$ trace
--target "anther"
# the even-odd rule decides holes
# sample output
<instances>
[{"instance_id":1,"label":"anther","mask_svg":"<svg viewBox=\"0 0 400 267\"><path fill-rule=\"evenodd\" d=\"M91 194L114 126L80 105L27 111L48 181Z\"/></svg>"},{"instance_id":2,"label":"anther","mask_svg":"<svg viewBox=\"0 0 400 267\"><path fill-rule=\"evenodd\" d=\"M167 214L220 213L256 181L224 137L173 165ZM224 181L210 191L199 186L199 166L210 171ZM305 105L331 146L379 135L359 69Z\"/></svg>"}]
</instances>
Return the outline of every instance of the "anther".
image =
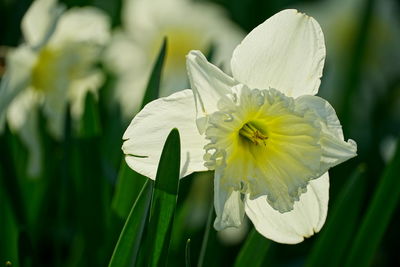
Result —
<instances>
[{"instance_id":1,"label":"anther","mask_svg":"<svg viewBox=\"0 0 400 267\"><path fill-rule=\"evenodd\" d=\"M247 123L240 129L239 134L247 139L257 145L261 143L265 144L266 146L266 142L265 142L268 138L269 137L264 134L251 123Z\"/></svg>"}]
</instances>

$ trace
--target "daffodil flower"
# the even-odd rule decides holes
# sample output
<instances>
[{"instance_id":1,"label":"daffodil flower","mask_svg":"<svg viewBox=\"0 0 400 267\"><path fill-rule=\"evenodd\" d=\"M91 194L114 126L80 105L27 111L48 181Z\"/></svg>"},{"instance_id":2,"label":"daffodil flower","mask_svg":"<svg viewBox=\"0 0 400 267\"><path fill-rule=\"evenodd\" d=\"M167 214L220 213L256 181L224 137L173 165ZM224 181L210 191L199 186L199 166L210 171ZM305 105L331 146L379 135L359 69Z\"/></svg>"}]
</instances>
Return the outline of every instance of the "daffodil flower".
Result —
<instances>
[{"instance_id":1,"label":"daffodil flower","mask_svg":"<svg viewBox=\"0 0 400 267\"><path fill-rule=\"evenodd\" d=\"M18 133L30 151L29 173L34 176L39 173L41 153L37 133L37 113L40 108L47 120L48 128L54 138L61 139L63 135L64 120L68 102L71 106L71 115L75 121L79 119L84 109L84 99L88 91L95 93L104 80L103 74L96 66L101 51L109 38L109 21L107 16L100 10L93 8L74 8L64 12L64 6L59 4L54 0L35 0L22 20L22 31L25 42L9 54L6 60L6 69L0 88L0 128L4 128L4 121L7 120L11 130Z\"/></svg>"},{"instance_id":2,"label":"daffodil flower","mask_svg":"<svg viewBox=\"0 0 400 267\"><path fill-rule=\"evenodd\" d=\"M164 37L168 37L167 53L160 91L160 96L165 96L188 87L185 63L185 56L190 50L196 49L206 53L212 44L214 48L214 62L221 64L228 61L233 50L245 34L233 23L227 17L223 10L215 4L188 0L125 0L122 12L122 19L123 29L119 29L114 35L110 45L106 51L104 62L108 68L116 77L116 87L113 93L114 101L120 104L123 117L129 120L139 110L141 102L152 66L161 46Z\"/></svg>"},{"instance_id":3,"label":"daffodil flower","mask_svg":"<svg viewBox=\"0 0 400 267\"><path fill-rule=\"evenodd\" d=\"M325 58L325 47L323 34L319 25L314 19L295 10L284 10L271 17L248 34L234 52L231 60L232 78L207 61L200 51L191 51L187 56L187 67L192 90L185 90L151 102L134 118L123 136L125 141L122 148L129 166L140 173L154 179L164 140L172 127L177 127L181 135L181 177L197 171L214 170L214 204L217 215L213 226L218 230L241 225L245 212L260 233L266 237L281 243L297 243L321 229L326 217L329 194L329 182L328 169L356 155L356 145L354 141L344 141L342 129L334 110L328 102L317 96Z\"/></svg>"}]
</instances>

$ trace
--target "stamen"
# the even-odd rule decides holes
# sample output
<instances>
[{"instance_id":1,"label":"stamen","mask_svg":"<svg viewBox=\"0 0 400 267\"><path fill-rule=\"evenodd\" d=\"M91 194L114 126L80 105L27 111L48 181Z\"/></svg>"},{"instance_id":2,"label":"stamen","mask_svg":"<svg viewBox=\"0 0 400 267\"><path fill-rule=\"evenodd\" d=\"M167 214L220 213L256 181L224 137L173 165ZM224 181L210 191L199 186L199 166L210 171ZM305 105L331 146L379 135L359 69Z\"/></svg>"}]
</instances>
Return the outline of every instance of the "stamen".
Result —
<instances>
[{"instance_id":1,"label":"stamen","mask_svg":"<svg viewBox=\"0 0 400 267\"><path fill-rule=\"evenodd\" d=\"M248 122L240 129L239 134L247 139L257 145L260 143L266 144L265 140L269 139L267 138L269 137L264 134L252 124L253 123Z\"/></svg>"}]
</instances>

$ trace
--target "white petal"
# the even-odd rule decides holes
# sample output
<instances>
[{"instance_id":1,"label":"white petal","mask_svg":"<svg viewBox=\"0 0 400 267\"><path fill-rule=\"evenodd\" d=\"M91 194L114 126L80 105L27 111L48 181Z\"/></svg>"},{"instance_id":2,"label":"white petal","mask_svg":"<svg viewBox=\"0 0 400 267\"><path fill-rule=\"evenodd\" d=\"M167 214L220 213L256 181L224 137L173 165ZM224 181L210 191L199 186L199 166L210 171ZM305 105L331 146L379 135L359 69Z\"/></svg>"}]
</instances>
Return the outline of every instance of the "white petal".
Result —
<instances>
[{"instance_id":1,"label":"white petal","mask_svg":"<svg viewBox=\"0 0 400 267\"><path fill-rule=\"evenodd\" d=\"M381 156L385 163L388 164L393 158L395 154L397 146L398 140L395 136L391 135L388 135L384 137L380 143L379 147Z\"/></svg>"},{"instance_id":2,"label":"white petal","mask_svg":"<svg viewBox=\"0 0 400 267\"><path fill-rule=\"evenodd\" d=\"M250 32L242 42L235 50L231 61L231 65L234 78L252 88L266 89L270 87L274 88L284 93L289 96L295 97L306 94L317 94L320 83L325 57L325 47L323 34L318 23L312 18L295 10L285 10L276 14Z\"/></svg>"},{"instance_id":3,"label":"white petal","mask_svg":"<svg viewBox=\"0 0 400 267\"><path fill-rule=\"evenodd\" d=\"M250 200L247 195L245 202L245 210L247 215L253 223L257 231L264 236L279 243L294 244L303 241L305 237L309 237L321 229L325 221L327 213L329 196L329 176L327 172L319 178L311 181L307 188L307 192L301 195L300 201L296 202L292 211L281 214L268 205L265 195L254 200Z\"/></svg>"},{"instance_id":4,"label":"white petal","mask_svg":"<svg viewBox=\"0 0 400 267\"><path fill-rule=\"evenodd\" d=\"M187 56L187 69L190 83L194 93L195 97L198 128L201 133L203 133L205 129L206 121L202 118L218 110L217 107L217 103L222 96L230 92L230 88L237 84L233 79L224 73L219 68L208 62L204 55L199 51L191 51Z\"/></svg>"},{"instance_id":5,"label":"white petal","mask_svg":"<svg viewBox=\"0 0 400 267\"><path fill-rule=\"evenodd\" d=\"M114 31L112 39L105 49L104 54L103 63L109 71L113 73L116 77L116 82L110 101L120 106L124 121L130 121L135 114L139 111L140 107L151 70L150 62L141 48L135 43L131 37L121 30Z\"/></svg>"},{"instance_id":6,"label":"white petal","mask_svg":"<svg viewBox=\"0 0 400 267\"><path fill-rule=\"evenodd\" d=\"M307 96L302 96L296 99L296 103L312 109L316 113L320 120L322 133L320 142L322 150L321 169L327 170L329 168L339 164L357 155L357 146L355 142L350 139L345 143L341 125L334 109L327 101L319 97L306 95Z\"/></svg>"},{"instance_id":7,"label":"white petal","mask_svg":"<svg viewBox=\"0 0 400 267\"><path fill-rule=\"evenodd\" d=\"M19 129L19 133L21 140L27 148L29 153L28 158L28 162L27 171L29 176L35 178L39 176L42 169L42 163L43 157L38 128L38 123L37 110L30 109L27 115L28 117L26 123Z\"/></svg>"},{"instance_id":8,"label":"white petal","mask_svg":"<svg viewBox=\"0 0 400 267\"><path fill-rule=\"evenodd\" d=\"M67 105L68 101L67 97L68 93L68 83L60 79L59 79L53 89L47 92L44 99L43 108L43 112L47 119L47 126L49 131L53 137L59 140L64 137L64 132L65 116L67 109Z\"/></svg>"},{"instance_id":9,"label":"white petal","mask_svg":"<svg viewBox=\"0 0 400 267\"><path fill-rule=\"evenodd\" d=\"M204 171L208 169L203 165L204 146L207 142L198 132L195 122L195 109L193 92L187 89L176 93L168 97L155 100L144 107L133 120L123 136L124 141L122 149L126 156L126 162L132 169L152 179L155 179L158 164L165 141L170 131L174 128L178 128L181 139L181 178L195 171Z\"/></svg>"},{"instance_id":10,"label":"white petal","mask_svg":"<svg viewBox=\"0 0 400 267\"><path fill-rule=\"evenodd\" d=\"M138 66L142 67L149 64L148 59L142 49L133 39L133 38L120 29L118 29L113 32L113 36L105 49L103 56L104 56L103 61L104 65L113 73L117 75L122 75L124 74L132 76L135 72L141 71ZM150 73L146 73L147 75Z\"/></svg>"},{"instance_id":11,"label":"white petal","mask_svg":"<svg viewBox=\"0 0 400 267\"><path fill-rule=\"evenodd\" d=\"M64 9L64 5L57 4L57 0L35 0L32 4L23 18L22 23L22 30L25 38L28 44L33 47L39 46L43 44L49 37L54 30L56 26L57 20L61 14Z\"/></svg>"},{"instance_id":12,"label":"white petal","mask_svg":"<svg viewBox=\"0 0 400 267\"><path fill-rule=\"evenodd\" d=\"M37 177L40 173L42 165L42 151L39 139L38 124L37 126L38 119L37 115L38 101L37 96L33 90L25 90L16 97L9 106L7 113L7 121L11 131L19 135L21 140L28 150L28 174L32 177Z\"/></svg>"},{"instance_id":13,"label":"white petal","mask_svg":"<svg viewBox=\"0 0 400 267\"><path fill-rule=\"evenodd\" d=\"M8 106L15 97L23 90L27 88L31 80L31 72L36 60L37 56L28 46L22 46L11 52L7 58L7 69L1 81L0 88L0 114L3 114Z\"/></svg>"},{"instance_id":14,"label":"white petal","mask_svg":"<svg viewBox=\"0 0 400 267\"><path fill-rule=\"evenodd\" d=\"M80 119L84 112L85 106L85 101L87 93L89 92L93 93L96 98L97 96L97 92L99 87L103 84L104 80L104 76L102 72L96 70L89 75L83 78L78 80L74 80L71 84L68 91L68 98L70 102L71 108L71 114L73 119L76 120Z\"/></svg>"},{"instance_id":15,"label":"white petal","mask_svg":"<svg viewBox=\"0 0 400 267\"><path fill-rule=\"evenodd\" d=\"M111 100L120 105L124 121L129 122L132 118L140 109L145 91L146 85L148 81L148 76L137 77L137 79L131 75L122 75L118 81L117 81L114 89L114 93Z\"/></svg>"},{"instance_id":16,"label":"white petal","mask_svg":"<svg viewBox=\"0 0 400 267\"><path fill-rule=\"evenodd\" d=\"M216 172L214 183L214 205L216 214L216 218L214 223L214 227L217 231L222 230L229 227L239 227L242 223L244 215L244 204L241 198L241 193L232 189L234 188L225 186L220 177Z\"/></svg>"},{"instance_id":17,"label":"white petal","mask_svg":"<svg viewBox=\"0 0 400 267\"><path fill-rule=\"evenodd\" d=\"M93 44L102 45L106 44L110 37L110 22L108 16L102 11L93 7L85 7L81 8L73 8L65 12L60 19L56 29L49 42L53 45L61 45L67 42L89 42Z\"/></svg>"},{"instance_id":18,"label":"white petal","mask_svg":"<svg viewBox=\"0 0 400 267\"><path fill-rule=\"evenodd\" d=\"M17 131L25 125L29 119L29 113L37 108L38 100L37 94L32 90L25 90L16 96L9 106L6 113L7 121L12 131Z\"/></svg>"},{"instance_id":19,"label":"white petal","mask_svg":"<svg viewBox=\"0 0 400 267\"><path fill-rule=\"evenodd\" d=\"M334 109L327 101L320 97L316 96L302 96L296 99L296 103L298 103L314 110L317 114L323 121L329 131L336 137L343 140L344 137L341 125L339 120Z\"/></svg>"}]
</instances>

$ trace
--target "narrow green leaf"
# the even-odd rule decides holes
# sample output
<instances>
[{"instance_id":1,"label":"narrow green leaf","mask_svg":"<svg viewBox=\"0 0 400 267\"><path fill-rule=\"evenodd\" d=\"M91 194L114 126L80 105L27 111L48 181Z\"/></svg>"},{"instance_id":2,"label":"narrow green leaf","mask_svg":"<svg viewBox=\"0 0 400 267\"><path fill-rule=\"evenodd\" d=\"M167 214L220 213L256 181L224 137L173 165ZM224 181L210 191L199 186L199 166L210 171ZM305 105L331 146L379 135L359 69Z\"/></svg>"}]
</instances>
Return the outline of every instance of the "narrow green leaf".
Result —
<instances>
[{"instance_id":1,"label":"narrow green leaf","mask_svg":"<svg viewBox=\"0 0 400 267\"><path fill-rule=\"evenodd\" d=\"M253 228L241 249L236 259L234 267L262 266L266 254L272 242L261 235Z\"/></svg>"},{"instance_id":2,"label":"narrow green leaf","mask_svg":"<svg viewBox=\"0 0 400 267\"><path fill-rule=\"evenodd\" d=\"M14 218L14 214L12 213L11 206L7 197L0 188L0 236L2 237L2 241L0 243L0 263L5 263L7 260L14 264L14 266L19 266L18 259L18 228Z\"/></svg>"},{"instance_id":3,"label":"narrow green leaf","mask_svg":"<svg viewBox=\"0 0 400 267\"><path fill-rule=\"evenodd\" d=\"M387 227L399 201L400 197L400 181L399 177L400 169L400 145L398 141L396 152L394 157L387 167L386 167L364 217L361 226L358 231L352 246L345 266L369 266L371 263L373 258Z\"/></svg>"},{"instance_id":4,"label":"narrow green leaf","mask_svg":"<svg viewBox=\"0 0 400 267\"><path fill-rule=\"evenodd\" d=\"M80 134L82 137L86 137L99 136L101 132L101 126L98 107L98 104L93 93L89 92L88 92L85 99L85 108L83 116L80 123Z\"/></svg>"},{"instance_id":5,"label":"narrow green leaf","mask_svg":"<svg viewBox=\"0 0 400 267\"><path fill-rule=\"evenodd\" d=\"M205 230L203 238L202 244L198 261L198 267L202 267L204 263L205 258L208 245L209 238L210 234L211 226L215 216L214 209L214 204L215 203L211 202Z\"/></svg>"},{"instance_id":6,"label":"narrow green leaf","mask_svg":"<svg viewBox=\"0 0 400 267\"><path fill-rule=\"evenodd\" d=\"M115 194L112 203L112 208L115 212L120 218L126 219L134 202L138 195L143 185L148 178L145 177L130 169L126 163L123 158L117 180L117 186L116 184Z\"/></svg>"},{"instance_id":7,"label":"narrow green leaf","mask_svg":"<svg viewBox=\"0 0 400 267\"><path fill-rule=\"evenodd\" d=\"M359 221L359 216L365 193L364 165L360 165L353 173L350 178L341 191L334 202L332 211L328 215L328 219L319 236L307 259L306 266L323 266L328 267L341 266L347 248L348 248L351 241L352 235L357 228Z\"/></svg>"},{"instance_id":8,"label":"narrow green leaf","mask_svg":"<svg viewBox=\"0 0 400 267\"><path fill-rule=\"evenodd\" d=\"M144 227L147 220L151 197L152 187L153 182L148 179L145 183L136 201L132 207L128 217L123 228L109 264L109 267L122 267L131 266L136 260L137 255L142 238L143 232Z\"/></svg>"},{"instance_id":9,"label":"narrow green leaf","mask_svg":"<svg viewBox=\"0 0 400 267\"><path fill-rule=\"evenodd\" d=\"M189 239L187 239L185 251L185 261L186 265L184 266L189 267L191 266L190 253L190 244L191 240Z\"/></svg>"},{"instance_id":10,"label":"narrow green leaf","mask_svg":"<svg viewBox=\"0 0 400 267\"><path fill-rule=\"evenodd\" d=\"M27 225L27 216L25 204L22 192L21 191L21 184L19 181L17 173L18 171L12 157L8 156L11 154L11 146L13 142L14 137L6 126L4 137L0 139L0 146L3 153L0 153L0 185L6 198L8 198L10 202L11 210L15 217L16 222L20 228L25 228Z\"/></svg>"},{"instance_id":11,"label":"narrow green leaf","mask_svg":"<svg viewBox=\"0 0 400 267\"><path fill-rule=\"evenodd\" d=\"M78 216L76 218L79 224L84 240L82 264L86 266L97 266L110 258L105 251L108 232L108 223L110 216L110 197L111 187L102 171L101 164L102 160L100 150L101 136L92 135L94 136L85 136L85 138L73 139L70 160L71 167L67 171L71 171L71 175L67 176L65 182L70 183L76 193L77 203L76 212ZM64 187L60 187L60 192L66 192ZM69 199L67 194L66 199Z\"/></svg>"},{"instance_id":12,"label":"narrow green leaf","mask_svg":"<svg viewBox=\"0 0 400 267\"><path fill-rule=\"evenodd\" d=\"M350 52L349 64L344 65L346 75L343 80L342 91L341 90L342 98L342 106L338 106L337 110L340 116L342 125L345 130L350 127L354 114L353 104L357 95L361 88L363 65L365 62L365 56L368 51L368 47L373 40L371 38L372 27L371 26L374 20L374 16L375 0L365 0L360 4L359 19L359 23L357 26L353 40L352 47L350 48Z\"/></svg>"},{"instance_id":13,"label":"narrow green leaf","mask_svg":"<svg viewBox=\"0 0 400 267\"><path fill-rule=\"evenodd\" d=\"M161 77L164 61L166 55L167 43L167 38L164 38L161 48L156 61L153 67L153 69L150 77L148 82L144 97L142 101L142 108L148 103L159 97L159 92Z\"/></svg>"},{"instance_id":14,"label":"narrow green leaf","mask_svg":"<svg viewBox=\"0 0 400 267\"><path fill-rule=\"evenodd\" d=\"M148 232L146 250L148 257L144 260L148 262L147 266L158 266L166 264L170 241L177 199L179 183L180 161L180 139L178 129L173 129L169 135L166 141L163 149L158 167L152 199L150 214L150 218L148 226Z\"/></svg>"},{"instance_id":15,"label":"narrow green leaf","mask_svg":"<svg viewBox=\"0 0 400 267\"><path fill-rule=\"evenodd\" d=\"M71 151L73 146L71 140L71 119L70 108L68 104L65 112L64 129L64 138L62 143L56 142L49 137L47 131L45 118L41 114L39 125L40 133L43 146L43 159L46 159L43 171L41 178L36 180L37 184L32 184L32 180L24 180L25 192L33 192L29 194L28 211L32 213L31 217L33 221L33 229L29 231L33 238L32 244L27 239L27 235L22 232L19 238L19 242L20 255L29 253L28 248L32 246L34 249L32 266L43 265L43 258L36 256L44 253L48 253L48 262L60 262L65 254L70 252L62 245L71 241L67 236L61 238L57 236L57 230L70 227L75 220L79 217L75 213L71 221L68 212L71 208L74 212L80 209L74 203L74 195L75 191L72 184L71 167L70 163L72 158ZM79 207L84 205L81 200ZM33 199L37 198L35 206ZM22 267L27 263L21 263ZM85 165L86 169L91 168ZM93 187L90 191L95 191ZM91 174L97 177L93 172ZM50 242L51 246L47 247ZM89 256L85 255L86 259Z\"/></svg>"},{"instance_id":16,"label":"narrow green leaf","mask_svg":"<svg viewBox=\"0 0 400 267\"><path fill-rule=\"evenodd\" d=\"M21 231L18 237L18 256L19 256L18 260L21 266L32 266L32 261L33 257L32 252L33 254L33 249L32 245L31 240L27 232L23 230L24 231Z\"/></svg>"}]
</instances>

